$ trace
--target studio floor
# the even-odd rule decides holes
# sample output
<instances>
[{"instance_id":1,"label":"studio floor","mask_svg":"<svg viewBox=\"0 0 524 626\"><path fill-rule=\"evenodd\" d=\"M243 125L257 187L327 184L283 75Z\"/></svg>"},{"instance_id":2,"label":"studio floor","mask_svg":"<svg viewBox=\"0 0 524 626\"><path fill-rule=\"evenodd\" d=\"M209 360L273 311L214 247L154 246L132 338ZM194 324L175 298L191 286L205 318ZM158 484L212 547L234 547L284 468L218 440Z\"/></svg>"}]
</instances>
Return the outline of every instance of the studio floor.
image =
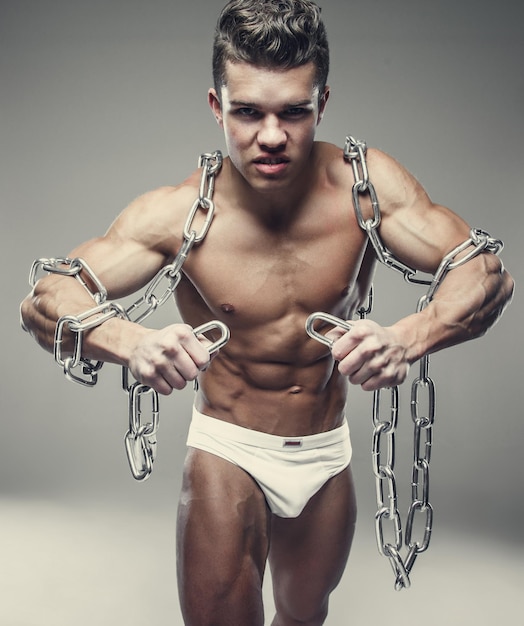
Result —
<instances>
[{"instance_id":1,"label":"studio floor","mask_svg":"<svg viewBox=\"0 0 524 626\"><path fill-rule=\"evenodd\" d=\"M179 626L183 624L177 603L174 548L175 506L141 512L133 507L97 502L77 502L68 498L61 500L4 499L0 501L2 526L0 584L2 591L0 622L3 626L154 626ZM372 521L360 519L350 562L340 586L333 595L328 626L365 626L382 622L392 626L470 626L518 623L524 579L524 552L522 543L517 546L504 542L488 542L481 536L470 536L466 528L461 532L437 529L428 552L420 556L413 573L411 589L394 592L391 567L376 551ZM273 612L269 576L265 588L267 623L271 621Z\"/></svg>"}]
</instances>

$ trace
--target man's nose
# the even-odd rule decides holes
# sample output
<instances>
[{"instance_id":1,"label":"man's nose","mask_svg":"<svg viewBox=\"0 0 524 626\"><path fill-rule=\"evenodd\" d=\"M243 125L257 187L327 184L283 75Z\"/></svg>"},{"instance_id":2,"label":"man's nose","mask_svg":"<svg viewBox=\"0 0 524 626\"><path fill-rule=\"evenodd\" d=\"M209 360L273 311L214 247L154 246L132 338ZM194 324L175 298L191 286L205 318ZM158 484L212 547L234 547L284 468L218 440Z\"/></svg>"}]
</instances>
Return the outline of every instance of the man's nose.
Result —
<instances>
[{"instance_id":1,"label":"man's nose","mask_svg":"<svg viewBox=\"0 0 524 626\"><path fill-rule=\"evenodd\" d=\"M258 133L258 141L260 145L273 150L280 147L286 143L287 139L287 134L280 121L277 116L269 116L264 119Z\"/></svg>"}]
</instances>

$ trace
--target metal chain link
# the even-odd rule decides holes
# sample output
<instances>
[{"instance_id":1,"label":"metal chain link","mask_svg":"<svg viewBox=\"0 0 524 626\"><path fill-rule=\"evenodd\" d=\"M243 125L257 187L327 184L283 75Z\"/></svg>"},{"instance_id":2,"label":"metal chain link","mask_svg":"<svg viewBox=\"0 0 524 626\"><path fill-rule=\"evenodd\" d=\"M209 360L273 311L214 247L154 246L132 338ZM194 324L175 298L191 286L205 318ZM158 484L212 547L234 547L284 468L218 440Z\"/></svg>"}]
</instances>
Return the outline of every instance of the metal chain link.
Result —
<instances>
[{"instance_id":1,"label":"metal chain link","mask_svg":"<svg viewBox=\"0 0 524 626\"><path fill-rule=\"evenodd\" d=\"M56 362L63 367L64 373L69 380L88 386L93 386L97 383L99 370L104 366L102 361L95 362L82 357L82 347L83 337L85 332L100 325L106 321L115 317L127 319L126 311L117 303L113 302L105 302L81 314L75 316L71 315L64 316L58 320L55 331L54 344L54 357ZM62 349L63 345L63 335L65 327L74 333L74 345L72 356L64 358ZM81 365L83 375L76 374L73 370Z\"/></svg>"},{"instance_id":2,"label":"metal chain link","mask_svg":"<svg viewBox=\"0 0 524 626\"><path fill-rule=\"evenodd\" d=\"M65 276L71 276L78 280L98 305L79 315L67 315L60 318L57 323L54 341L54 357L69 380L91 387L97 383L99 371L103 365L102 361L95 362L82 357L82 345L85 332L99 326L110 319L117 317L141 324L172 296L181 279L182 268L193 246L201 242L207 234L214 215L215 206L212 199L216 175L221 168L223 160L222 153L218 151L200 155L198 165L202 170L198 197L191 208L184 226L182 244L172 264L164 266L150 282L143 295L126 309L116 302L106 302L107 291L85 260L64 258L38 259L32 265L29 277L30 286L35 287L40 271ZM138 382L129 383L129 370L122 368L122 386L128 395L129 427L125 437L125 447L130 468L135 479L142 481L150 476L156 452L156 436L159 420L159 397L155 390ZM220 331L220 337L207 348L212 353L222 347L229 340L229 329L221 322L215 320L192 330L198 336L214 329ZM71 356L64 356L64 333L66 329L74 334L74 346ZM150 422L142 421L142 400L143 396L150 396L152 405ZM205 212L204 222L199 232L192 226L201 210ZM74 373L74 368L82 367L82 374Z\"/></svg>"},{"instance_id":3,"label":"metal chain link","mask_svg":"<svg viewBox=\"0 0 524 626\"><path fill-rule=\"evenodd\" d=\"M128 368L122 367L122 388L128 395L129 428L125 436L125 446L130 469L134 478L139 481L147 479L151 473L156 455L156 435L159 423L159 400L158 393L152 388L137 381L131 383L129 379L130 373ZM197 338L212 330L218 330L220 334L219 338L209 345L207 349L210 355L224 346L230 338L230 331L225 324L217 320L213 320L193 329L193 333ZM151 396L151 421L145 423L142 417L142 397L147 395Z\"/></svg>"},{"instance_id":4,"label":"metal chain link","mask_svg":"<svg viewBox=\"0 0 524 626\"><path fill-rule=\"evenodd\" d=\"M182 245L172 264L164 266L151 281L143 296L129 307L126 312L130 320L140 324L151 315L158 307L163 305L173 294L181 278L182 268L193 246L201 242L207 234L214 215L215 206L212 198L214 190L215 178L222 165L223 158L220 150L213 153L206 153L200 156L199 165L202 169L199 191L199 195L191 208L184 225ZM200 209L204 211L206 215L202 229L198 233L192 226ZM163 282L167 283L163 293L161 287ZM157 296L155 292L162 294Z\"/></svg>"},{"instance_id":5,"label":"metal chain link","mask_svg":"<svg viewBox=\"0 0 524 626\"><path fill-rule=\"evenodd\" d=\"M411 387L411 416L414 428L413 437L413 457L411 477L411 503L408 510L404 540L398 504L397 483L395 473L395 439L399 416L399 387L376 390L373 396L372 468L375 478L377 509L375 516L375 532L379 553L389 559L395 578L395 589L410 588L410 575L416 558L429 547L433 523L433 508L429 500L429 471L433 438L433 428L435 417L435 385L429 375L429 356L425 355L419 362L420 372ZM417 278L417 271L395 258L382 242L378 230L381 219L379 203L375 188L370 180L366 157L366 143L347 137L343 156L352 166L354 181L352 193L355 212L359 225L366 233L373 247L379 262L403 274L406 282L429 285L428 292L419 299L417 307L418 313L430 303L447 273L486 251L498 254L503 248L502 241L491 238L484 230L472 229L469 238L445 256L431 280ZM351 330L351 323L326 313L318 312L309 316L306 322L306 331L313 338L330 347L333 342L317 331L313 325L319 320L347 330ZM368 303L357 311L361 320L371 313L373 305L373 288L371 287L368 298ZM373 218L364 219L361 203L361 196L366 196L373 208ZM381 415L381 398L386 391L390 394L389 415ZM416 520L420 520L419 539L414 539L414 530L417 525ZM421 409L421 397L424 393L425 397L426 415ZM407 554L404 559L400 553L404 543L407 548Z\"/></svg>"},{"instance_id":6,"label":"metal chain link","mask_svg":"<svg viewBox=\"0 0 524 626\"><path fill-rule=\"evenodd\" d=\"M370 181L366 158L367 146L365 142L357 140L349 135L345 141L344 157L351 165L353 170L354 184L352 190L353 205L359 225L366 233L374 249L379 262L403 274L407 282L418 284L428 284L432 281L415 277L418 271L399 261L383 243L378 233L378 229L381 221L379 202L374 185ZM361 196L366 196L370 199L373 211L373 217L365 220L361 202Z\"/></svg>"},{"instance_id":7,"label":"metal chain link","mask_svg":"<svg viewBox=\"0 0 524 626\"><path fill-rule=\"evenodd\" d=\"M70 259L66 257L58 258L41 258L34 261L30 270L29 283L33 289L36 284L40 271L64 276L73 277L82 285L98 306L80 315L74 316L70 315L62 317L57 324L54 340L54 359L62 367L67 378L75 382L88 386L94 386L98 379L98 373L104 364L100 361L96 362L82 357L82 341L84 331L94 327L115 316L125 317L125 313L120 305L113 303L106 303L107 291L86 261L80 258ZM72 356L64 358L62 353L63 339L63 334L66 327L75 333L75 342ZM73 370L81 366L81 374L77 374ZM90 317L94 318L89 322L82 323Z\"/></svg>"},{"instance_id":8,"label":"metal chain link","mask_svg":"<svg viewBox=\"0 0 524 626\"><path fill-rule=\"evenodd\" d=\"M29 281L31 287L34 287L38 279L38 275L39 271L66 276L73 276L77 281L81 283L98 305L106 301L107 295L106 290L86 261L80 258L68 259L70 258L42 258L34 261L30 270ZM94 288L89 286L82 273L89 279Z\"/></svg>"},{"instance_id":9,"label":"metal chain link","mask_svg":"<svg viewBox=\"0 0 524 626\"><path fill-rule=\"evenodd\" d=\"M373 408L372 461L377 493L376 534L379 553L388 558L395 576L395 589L399 590L410 586L410 575L417 556L428 548L433 527L433 508L429 500L429 472L435 415L435 385L429 375L429 356L425 355L420 361L420 373L411 386L411 417L414 424L411 504L408 510L404 543L408 550L405 560L400 555L402 544L402 529L397 503L397 490L394 470L395 456L395 433L398 422L398 387L391 388L390 419L380 416L380 398L384 390L374 391ZM503 247L502 241L491 237L484 231L475 228L470 231L470 237L443 258L432 280L416 278L417 271L399 261L384 245L378 233L380 222L380 207L375 189L370 180L366 159L366 143L347 136L344 151L344 158L351 163L354 178L353 193L353 203L359 225L367 234L379 262L402 273L409 283L429 285L428 292L418 300L417 313L429 304L448 272L466 263L485 250L498 255ZM373 218L364 219L360 200L362 196L367 196L373 208ZM367 308L362 307L358 312L362 320L372 311L373 293L371 289ZM420 519L422 531L418 540L413 539L415 519ZM384 530L386 521L391 525L393 541L386 539ZM426 397L427 414L422 414L420 398L423 393ZM459 256L470 248L469 253Z\"/></svg>"},{"instance_id":10,"label":"metal chain link","mask_svg":"<svg viewBox=\"0 0 524 626\"><path fill-rule=\"evenodd\" d=\"M156 438L159 422L159 400L158 393L149 386L136 382L127 389L128 399L129 427L125 435L125 447L131 473L136 480L143 481L149 477L153 468L153 463L156 457L156 448L157 442ZM142 400L145 396L149 396L151 400L151 421L143 421L142 416Z\"/></svg>"},{"instance_id":11,"label":"metal chain link","mask_svg":"<svg viewBox=\"0 0 524 626\"><path fill-rule=\"evenodd\" d=\"M206 236L213 218L215 207L212 199L216 175L221 168L223 160L221 151L206 153L200 156L198 165L202 170L198 197L191 208L184 226L182 244L172 264L164 266L151 281L143 296L131 305L126 311L128 318L136 323L142 323L173 295L181 279L183 266L193 246L201 242ZM136 383L128 385L129 371L123 367L122 377L124 389L129 395L129 428L125 437L126 452L133 477L140 482L146 479L151 475L156 454L158 419L158 393L150 387ZM211 353L226 343L229 338L229 329L220 322L215 321L193 330L196 336L214 327L221 331L221 339L209 349ZM151 395L153 406L152 415L154 421L143 424L141 418L141 399L143 395ZM205 211L205 221L199 233L192 226L200 209Z\"/></svg>"}]
</instances>

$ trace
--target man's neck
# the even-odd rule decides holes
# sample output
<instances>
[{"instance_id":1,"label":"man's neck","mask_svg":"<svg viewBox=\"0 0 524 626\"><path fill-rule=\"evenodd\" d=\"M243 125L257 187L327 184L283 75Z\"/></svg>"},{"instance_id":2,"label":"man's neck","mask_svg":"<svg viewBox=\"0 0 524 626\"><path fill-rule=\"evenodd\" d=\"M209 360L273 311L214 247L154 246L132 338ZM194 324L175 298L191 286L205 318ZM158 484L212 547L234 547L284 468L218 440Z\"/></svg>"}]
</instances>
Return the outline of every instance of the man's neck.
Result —
<instances>
[{"instance_id":1,"label":"man's neck","mask_svg":"<svg viewBox=\"0 0 524 626\"><path fill-rule=\"evenodd\" d=\"M236 198L238 204L260 219L268 228L275 229L285 228L294 219L304 204L304 198L309 194L312 183L312 173L305 172L300 178L294 180L288 185L274 190L260 191L252 188L228 159L226 166L230 176L232 197Z\"/></svg>"}]
</instances>

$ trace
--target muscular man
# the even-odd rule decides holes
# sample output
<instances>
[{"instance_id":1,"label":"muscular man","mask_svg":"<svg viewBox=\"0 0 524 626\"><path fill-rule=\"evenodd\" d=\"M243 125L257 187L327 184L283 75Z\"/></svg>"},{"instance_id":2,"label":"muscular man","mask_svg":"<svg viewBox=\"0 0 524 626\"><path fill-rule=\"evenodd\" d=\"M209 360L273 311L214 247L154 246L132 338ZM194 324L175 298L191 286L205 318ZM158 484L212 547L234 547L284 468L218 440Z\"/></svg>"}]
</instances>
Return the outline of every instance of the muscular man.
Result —
<instances>
[{"instance_id":1,"label":"muscular man","mask_svg":"<svg viewBox=\"0 0 524 626\"><path fill-rule=\"evenodd\" d=\"M486 252L447 274L430 306L385 328L371 321L355 321L351 331L331 330L332 350L307 337L303 324L310 313L321 310L349 320L367 297L375 259L352 208L352 171L337 146L315 141L315 132L328 104L328 46L319 10L311 0L230 0L219 18L214 47L214 87L209 92L209 104L218 124L223 128L228 154L216 179L214 220L204 242L190 251L176 297L184 321L156 331L115 317L84 334L84 357L126 365L137 379L166 395L198 378L199 385L189 437L177 528L179 592L186 625L262 626L263 622L261 587L267 559L271 567L277 612L272 625L324 624L330 594L341 578L351 546L356 511L350 464L351 451L345 413L348 382L369 391L403 382L411 363L428 353L482 335L498 318L512 295L513 283L496 256ZM181 184L151 191L129 204L104 236L81 245L69 256L85 258L114 300L142 288L163 265L172 261L181 245L186 217L199 192L200 171ZM380 234L386 246L404 263L426 272L434 272L445 255L469 237L469 226L450 210L431 201L417 181L397 162L378 150L368 150L368 165L382 207ZM56 321L65 314L80 314L94 305L79 282L65 276L51 275L41 279L22 305L23 324L43 347L51 351ZM230 327L231 340L211 361L205 347L190 329L214 318Z\"/></svg>"}]
</instances>

